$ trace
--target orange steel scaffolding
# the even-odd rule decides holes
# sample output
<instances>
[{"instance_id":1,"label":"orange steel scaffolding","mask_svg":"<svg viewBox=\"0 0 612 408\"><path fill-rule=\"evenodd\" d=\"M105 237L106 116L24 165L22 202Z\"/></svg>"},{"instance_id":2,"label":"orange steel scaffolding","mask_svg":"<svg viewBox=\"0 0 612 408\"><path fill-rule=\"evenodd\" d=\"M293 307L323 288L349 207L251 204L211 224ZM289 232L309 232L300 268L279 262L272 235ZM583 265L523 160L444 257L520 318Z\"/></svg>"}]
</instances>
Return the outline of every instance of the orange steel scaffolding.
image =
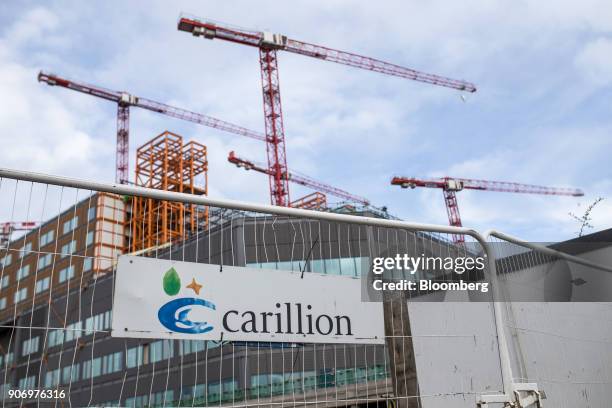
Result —
<instances>
[{"instance_id":1,"label":"orange steel scaffolding","mask_svg":"<svg viewBox=\"0 0 612 408\"><path fill-rule=\"evenodd\" d=\"M136 185L156 189L200 195L208 195L208 167L206 146L194 141L184 144L181 136L168 131L165 131L137 149L136 160ZM208 208L198 208L194 205L174 202L134 197L132 209L132 236L131 251L134 252L156 247L184 238L199 228L206 228L208 221Z\"/></svg>"},{"instance_id":2,"label":"orange steel scaffolding","mask_svg":"<svg viewBox=\"0 0 612 408\"><path fill-rule=\"evenodd\" d=\"M315 210L323 211L327 209L327 200L326 195L320 192L314 192L294 201L290 205L291 207L304 209Z\"/></svg>"}]
</instances>

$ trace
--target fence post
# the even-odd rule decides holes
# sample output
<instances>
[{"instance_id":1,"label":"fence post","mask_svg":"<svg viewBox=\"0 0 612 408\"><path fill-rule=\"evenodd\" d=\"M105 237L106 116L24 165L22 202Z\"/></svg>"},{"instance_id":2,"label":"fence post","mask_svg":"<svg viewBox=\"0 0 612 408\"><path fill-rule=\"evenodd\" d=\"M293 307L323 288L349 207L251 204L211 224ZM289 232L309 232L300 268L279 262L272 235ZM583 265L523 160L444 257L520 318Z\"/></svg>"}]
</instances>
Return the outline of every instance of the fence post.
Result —
<instances>
[{"instance_id":1,"label":"fence post","mask_svg":"<svg viewBox=\"0 0 612 408\"><path fill-rule=\"evenodd\" d=\"M410 320L406 295L403 291L391 299L385 299L383 307L384 312L385 334L390 363L390 367L394 393L397 408L420 407L421 403L418 389L418 385L415 356L410 325Z\"/></svg>"}]
</instances>

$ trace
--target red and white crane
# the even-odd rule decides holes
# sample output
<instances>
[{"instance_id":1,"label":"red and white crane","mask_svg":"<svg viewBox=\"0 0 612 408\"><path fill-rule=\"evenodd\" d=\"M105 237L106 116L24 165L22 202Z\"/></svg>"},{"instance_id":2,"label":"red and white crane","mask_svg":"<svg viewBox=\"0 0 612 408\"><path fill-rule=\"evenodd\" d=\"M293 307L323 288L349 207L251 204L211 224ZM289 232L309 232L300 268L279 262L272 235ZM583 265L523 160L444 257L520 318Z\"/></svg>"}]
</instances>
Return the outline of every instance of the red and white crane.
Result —
<instances>
[{"instance_id":1,"label":"red and white crane","mask_svg":"<svg viewBox=\"0 0 612 408\"><path fill-rule=\"evenodd\" d=\"M367 206L370 204L369 200L363 197L355 195L340 189L315 180L307 176L294 173L288 171L282 175L283 180L311 188L320 192L326 193L342 199ZM228 161L234 164L238 167L242 167L246 170L252 170L269 175L271 170L263 164L254 162L237 157L234 151L230 151ZM311 201L304 199L316 198L315 196L311 197L306 196L292 203L288 206L304 208L311 208L306 203ZM320 199L322 197L316 196Z\"/></svg>"},{"instance_id":2,"label":"red and white crane","mask_svg":"<svg viewBox=\"0 0 612 408\"><path fill-rule=\"evenodd\" d=\"M4 246L6 244L10 241L11 234L15 231L28 231L33 229L37 227L39 223L32 221L22 221L20 222L0 222L0 246Z\"/></svg>"},{"instance_id":3,"label":"red and white crane","mask_svg":"<svg viewBox=\"0 0 612 408\"><path fill-rule=\"evenodd\" d=\"M281 50L310 57L421 82L468 92L476 92L475 86L469 82L457 80L418 71L372 58L291 39L284 35L267 32L253 31L208 21L203 21L194 17L180 17L177 29L209 39L218 39L258 48L261 71L268 163L267 170L270 185L271 199L273 205L286 206L290 205L288 179L282 175L288 173L285 144L285 137L281 104L277 56L277 51Z\"/></svg>"},{"instance_id":4,"label":"red and white crane","mask_svg":"<svg viewBox=\"0 0 612 408\"><path fill-rule=\"evenodd\" d=\"M131 106L140 108L213 128L230 133L239 135L262 141L267 140L263 134L216 118L175 107L166 104L141 97L135 96L127 92L109 90L105 88L71 80L41 71L38 76L38 80L52 86L58 86L94 96L116 103L118 108L117 119L116 183L126 184L128 180L129 160L129 110Z\"/></svg>"},{"instance_id":5,"label":"red and white crane","mask_svg":"<svg viewBox=\"0 0 612 408\"><path fill-rule=\"evenodd\" d=\"M398 185L404 188L411 188L413 189L417 187L438 188L443 190L446 207L450 226L462 226L456 193L464 189L516 193L580 197L584 195L583 191L579 189L569 188L559 188L509 182L493 181L474 179L455 178L449 177L423 179L402 177L393 177L391 181L391 185ZM461 235L453 235L453 241L459 243L464 242L464 237Z\"/></svg>"}]
</instances>

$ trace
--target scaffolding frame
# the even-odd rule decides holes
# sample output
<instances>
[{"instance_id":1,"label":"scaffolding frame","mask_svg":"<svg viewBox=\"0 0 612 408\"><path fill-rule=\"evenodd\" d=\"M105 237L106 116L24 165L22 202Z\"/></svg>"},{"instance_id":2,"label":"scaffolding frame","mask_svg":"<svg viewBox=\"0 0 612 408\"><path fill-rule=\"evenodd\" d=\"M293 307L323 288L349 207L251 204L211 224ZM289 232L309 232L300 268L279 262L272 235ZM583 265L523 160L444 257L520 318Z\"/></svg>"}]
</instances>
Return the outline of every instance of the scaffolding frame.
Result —
<instances>
[{"instance_id":1,"label":"scaffolding frame","mask_svg":"<svg viewBox=\"0 0 612 408\"><path fill-rule=\"evenodd\" d=\"M328 208L326 195L320 192L314 192L291 202L290 207L303 209L324 211Z\"/></svg>"},{"instance_id":2,"label":"scaffolding frame","mask_svg":"<svg viewBox=\"0 0 612 408\"><path fill-rule=\"evenodd\" d=\"M206 145L193 141L184 144L182 136L168 131L164 131L137 149L135 183L138 186L178 193L185 193L197 195L208 195L208 169L207 150ZM141 197L133 197L131 225L133 237L130 250L133 252L155 247L176 241L202 227L206 228L208 221L208 206L201 212L195 205Z\"/></svg>"}]
</instances>

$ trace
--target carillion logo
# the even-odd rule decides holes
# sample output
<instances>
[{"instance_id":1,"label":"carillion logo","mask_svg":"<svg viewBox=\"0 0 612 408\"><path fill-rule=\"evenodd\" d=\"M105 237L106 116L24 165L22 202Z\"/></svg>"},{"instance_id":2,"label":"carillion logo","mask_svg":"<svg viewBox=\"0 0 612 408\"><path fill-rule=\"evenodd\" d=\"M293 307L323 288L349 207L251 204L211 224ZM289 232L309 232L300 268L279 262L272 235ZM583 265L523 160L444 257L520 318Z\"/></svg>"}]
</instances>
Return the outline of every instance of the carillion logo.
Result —
<instances>
[{"instance_id":1,"label":"carillion logo","mask_svg":"<svg viewBox=\"0 0 612 408\"><path fill-rule=\"evenodd\" d=\"M261 306L254 308L257 310L243 310L233 309L218 311L216 305L210 301L200 297L203 293L203 286L193 277L191 281L184 289L191 289L196 297L178 297L167 302L158 310L158 319L163 326L173 332L192 334L201 334L213 331L214 327L211 323L204 321L191 321L188 316L194 306L201 307L223 314L221 321L222 329L228 333L254 334L261 333L273 335L277 334L296 335L306 337L310 335L329 336L354 336L350 316L340 315L317 314L311 304L303 304L299 302L277 301L272 301L271 305L274 311L262 310ZM173 297L178 295L182 287L181 279L176 270L172 267L164 274L162 283L164 291L167 295Z\"/></svg>"},{"instance_id":2,"label":"carillion logo","mask_svg":"<svg viewBox=\"0 0 612 408\"><path fill-rule=\"evenodd\" d=\"M275 303L275 312L264 311L258 312L247 310L242 312L238 310L228 310L223 317L223 326L228 332L290 334L306 336L313 335L353 336L350 317L343 315L332 316L325 314L316 315L312 313L313 306L309 304L304 306L300 303L284 302L286 303Z\"/></svg>"},{"instance_id":3,"label":"carillion logo","mask_svg":"<svg viewBox=\"0 0 612 408\"><path fill-rule=\"evenodd\" d=\"M181 297L169 301L162 306L158 312L158 319L162 325L173 332L193 334L197 334L206 333L212 331L215 327L207 322L194 322L188 319L188 315L194 306L198 306L207 308L211 310L216 310L216 304L202 298L190 297ZM170 296L175 296L180 292L181 286L181 278L172 266L164 275L162 281L163 288L165 293ZM193 290L194 294L199 296L203 286L197 282L193 277L191 283L185 288Z\"/></svg>"}]
</instances>

